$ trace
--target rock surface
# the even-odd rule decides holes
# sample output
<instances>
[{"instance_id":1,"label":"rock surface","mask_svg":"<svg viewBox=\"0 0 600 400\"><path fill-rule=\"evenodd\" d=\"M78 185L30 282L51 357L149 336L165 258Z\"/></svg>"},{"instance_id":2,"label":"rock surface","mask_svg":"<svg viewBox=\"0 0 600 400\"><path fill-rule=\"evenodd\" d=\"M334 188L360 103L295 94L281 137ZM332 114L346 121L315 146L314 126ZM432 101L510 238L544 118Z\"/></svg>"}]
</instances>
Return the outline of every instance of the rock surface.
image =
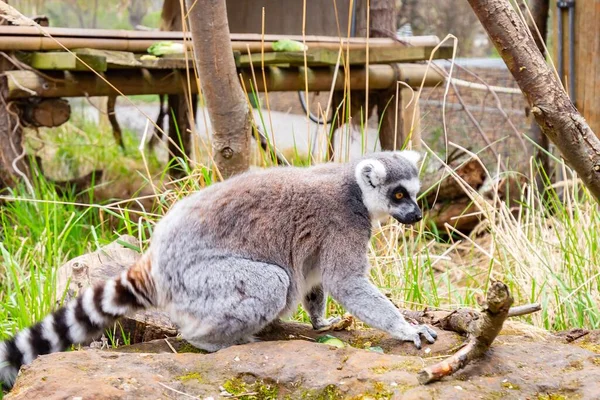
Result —
<instances>
[{"instance_id":1,"label":"rock surface","mask_svg":"<svg viewBox=\"0 0 600 400\"><path fill-rule=\"evenodd\" d=\"M600 399L600 332L572 331L557 336L518 322L507 321L486 357L443 381L426 386L418 385L417 372L423 367L437 362L460 348L465 339L456 333L440 330L437 342L419 351L411 343L402 343L377 330L345 330L328 332L349 345L343 349L314 342L326 332L316 332L309 325L293 323L274 324L258 335L262 342L229 348L213 354L202 354L185 342L176 338L163 339L176 334L176 330L165 315L156 311L147 311L121 321L133 344L108 351L87 349L43 356L23 368L15 386L6 399L141 399L150 398L199 399L236 398L249 400L286 399L505 399L557 400L570 399ZM83 288L117 275L139 257L139 253L131 248L138 245L135 238L124 236L95 252L71 260L59 270L59 295L73 296ZM381 347L385 354L367 350L373 346Z\"/></svg>"},{"instance_id":2,"label":"rock surface","mask_svg":"<svg viewBox=\"0 0 600 400\"><path fill-rule=\"evenodd\" d=\"M564 338L525 336L511 325L499 336L486 357L450 378L427 386L420 386L415 375L425 365L439 361L440 356L422 349L417 355L383 354L353 347L337 348L307 340L268 341L233 347L211 354L200 354L183 341L172 338L169 346L164 340L116 349L112 351L86 350L54 354L41 357L23 369L13 390L5 399L73 399L133 399L160 398L187 399L191 398L288 399L544 399L600 399L600 333L591 333L568 345ZM442 332L438 351L455 341L456 337ZM401 352L402 347L391 347L391 352ZM171 346L179 352L175 355Z\"/></svg>"}]
</instances>

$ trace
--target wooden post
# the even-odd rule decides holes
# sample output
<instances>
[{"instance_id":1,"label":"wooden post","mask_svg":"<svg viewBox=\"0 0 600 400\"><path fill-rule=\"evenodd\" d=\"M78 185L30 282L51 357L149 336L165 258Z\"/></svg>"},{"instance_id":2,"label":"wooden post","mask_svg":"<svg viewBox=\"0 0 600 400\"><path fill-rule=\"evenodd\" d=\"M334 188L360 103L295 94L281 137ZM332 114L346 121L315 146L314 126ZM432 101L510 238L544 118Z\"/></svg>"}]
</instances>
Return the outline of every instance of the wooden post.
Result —
<instances>
[{"instance_id":1,"label":"wooden post","mask_svg":"<svg viewBox=\"0 0 600 400\"><path fill-rule=\"evenodd\" d=\"M577 0L572 2L568 1L560 1L574 5L574 58L574 93L569 94L575 105L582 114L594 132L598 135L600 131L600 68L595 67L600 51L600 6L599 0ZM567 7L560 15L556 0L551 1L551 13L557 17L553 19L553 39L554 49L553 53L554 63L558 66L559 59L558 48L558 17L562 14L562 24L563 38L562 43L564 72L561 78L566 88L569 88L570 65L569 50L569 12Z\"/></svg>"},{"instance_id":2,"label":"wooden post","mask_svg":"<svg viewBox=\"0 0 600 400\"><path fill-rule=\"evenodd\" d=\"M191 132L195 132L194 124L198 102L198 96L195 94L191 95L191 103L187 101L185 95L168 95L167 110L169 124L168 133L169 142L168 147L171 160L171 174L176 177L180 177L184 172L179 163L175 161L178 158L192 158ZM161 30L168 31L183 31L182 11L181 6L186 2L178 0L164 0L161 16L162 21ZM185 88L185 82L181 81Z\"/></svg>"},{"instance_id":3,"label":"wooden post","mask_svg":"<svg viewBox=\"0 0 600 400\"><path fill-rule=\"evenodd\" d=\"M410 137L410 141L413 149L417 149L421 148L421 124L420 126L421 114L419 105L416 100L418 93L418 87L413 90L402 86L401 91L399 107L401 107L402 123L403 121L402 132L408 137Z\"/></svg>"},{"instance_id":4,"label":"wooden post","mask_svg":"<svg viewBox=\"0 0 600 400\"><path fill-rule=\"evenodd\" d=\"M186 94L180 95L169 95L168 100L169 126L168 130L170 139L168 145L169 152L173 158L191 158L193 149L192 144L191 132L194 132L193 121L195 121L196 115L197 94L190 95L193 106L190 115L189 105ZM182 176L184 172L179 163L172 164L172 175L177 176ZM182 79L182 85L184 84Z\"/></svg>"},{"instance_id":5,"label":"wooden post","mask_svg":"<svg viewBox=\"0 0 600 400\"><path fill-rule=\"evenodd\" d=\"M411 133L410 140L411 148L420 148L420 132L418 124L414 125L412 131L405 129L412 123L413 107L419 107L415 102L408 110L402 106L407 104L407 100L403 100L403 94L410 99L409 93L401 87L397 88L395 84L388 89L369 93L369 109L368 116L376 104L381 124L379 135L382 150L394 150L402 148L406 143L408 134ZM396 31L397 15L395 0L369 0L369 37L378 38L395 38ZM367 0L357 0L356 31L357 36L367 36ZM401 75L398 70L396 80L400 80Z\"/></svg>"},{"instance_id":6,"label":"wooden post","mask_svg":"<svg viewBox=\"0 0 600 400\"><path fill-rule=\"evenodd\" d=\"M108 96L95 96L88 98L93 107L97 109L98 113L98 124L101 131L107 130L110 126L110 122L108 116Z\"/></svg>"}]
</instances>

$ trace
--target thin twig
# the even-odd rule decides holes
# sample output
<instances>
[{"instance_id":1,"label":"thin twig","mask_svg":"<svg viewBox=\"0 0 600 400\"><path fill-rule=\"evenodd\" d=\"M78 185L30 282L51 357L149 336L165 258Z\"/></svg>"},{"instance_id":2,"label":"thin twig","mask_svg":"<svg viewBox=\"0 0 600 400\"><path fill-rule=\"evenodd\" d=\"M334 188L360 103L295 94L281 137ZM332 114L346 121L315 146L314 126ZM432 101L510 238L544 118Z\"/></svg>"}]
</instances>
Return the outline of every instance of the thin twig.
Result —
<instances>
[{"instance_id":1,"label":"thin twig","mask_svg":"<svg viewBox=\"0 0 600 400\"><path fill-rule=\"evenodd\" d=\"M168 339L169 338L165 338L164 340L172 351L173 353L177 354L178 352L176 350L171 344Z\"/></svg>"},{"instance_id":2,"label":"thin twig","mask_svg":"<svg viewBox=\"0 0 600 400\"><path fill-rule=\"evenodd\" d=\"M200 397L194 396L181 391L175 389L167 385L160 382L157 382L157 383L165 388L174 392L185 396L191 398L195 399L202 400Z\"/></svg>"},{"instance_id":3,"label":"thin twig","mask_svg":"<svg viewBox=\"0 0 600 400\"><path fill-rule=\"evenodd\" d=\"M533 304L529 304L513 307L511 307L508 313L508 317L515 317L529 314L537 312L541 310L542 309L540 304L538 303L531 303Z\"/></svg>"}]
</instances>

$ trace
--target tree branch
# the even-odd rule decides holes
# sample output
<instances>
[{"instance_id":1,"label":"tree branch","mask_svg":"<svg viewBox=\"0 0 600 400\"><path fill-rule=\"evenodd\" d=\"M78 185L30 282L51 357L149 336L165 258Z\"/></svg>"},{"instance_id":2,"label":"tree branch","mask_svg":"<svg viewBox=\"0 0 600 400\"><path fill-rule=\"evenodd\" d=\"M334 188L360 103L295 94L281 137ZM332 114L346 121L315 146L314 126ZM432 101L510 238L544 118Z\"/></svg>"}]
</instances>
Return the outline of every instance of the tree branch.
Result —
<instances>
[{"instance_id":1,"label":"tree branch","mask_svg":"<svg viewBox=\"0 0 600 400\"><path fill-rule=\"evenodd\" d=\"M467 326L462 326L463 329L469 333L470 341L456 353L442 362L436 364L425 368L419 373L418 378L420 383L425 384L437 381L463 368L471 361L482 356L488 349L502 328L503 324L507 317L513 300L506 285L500 282L494 282L488 291L487 299L482 305L482 311L477 318L473 318ZM452 318L454 314L451 314L447 317Z\"/></svg>"},{"instance_id":2,"label":"tree branch","mask_svg":"<svg viewBox=\"0 0 600 400\"><path fill-rule=\"evenodd\" d=\"M474 11L523 92L542 131L558 148L567 162L578 174L597 200L600 200L600 141L585 120L577 110L545 61L527 27L517 15L508 0L468 0Z\"/></svg>"}]
</instances>

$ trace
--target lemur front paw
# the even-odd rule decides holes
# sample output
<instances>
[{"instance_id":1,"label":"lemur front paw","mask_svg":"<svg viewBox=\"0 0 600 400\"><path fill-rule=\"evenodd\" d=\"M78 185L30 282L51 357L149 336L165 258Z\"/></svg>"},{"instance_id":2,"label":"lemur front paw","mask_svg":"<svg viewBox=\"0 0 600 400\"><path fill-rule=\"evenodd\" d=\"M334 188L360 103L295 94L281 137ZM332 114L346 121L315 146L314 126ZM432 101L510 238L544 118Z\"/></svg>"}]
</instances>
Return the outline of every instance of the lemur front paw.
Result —
<instances>
[{"instance_id":1,"label":"lemur front paw","mask_svg":"<svg viewBox=\"0 0 600 400\"><path fill-rule=\"evenodd\" d=\"M426 325L422 325L412 326L409 325L403 329L403 332L394 336L401 340L413 342L417 349L421 349L421 335L430 343L434 343L437 337L437 333L433 329Z\"/></svg>"},{"instance_id":2,"label":"lemur front paw","mask_svg":"<svg viewBox=\"0 0 600 400\"><path fill-rule=\"evenodd\" d=\"M312 322L313 329L317 331L326 331L331 329L335 324L339 323L342 319L338 316L339 317L323 318L319 318Z\"/></svg>"}]
</instances>

